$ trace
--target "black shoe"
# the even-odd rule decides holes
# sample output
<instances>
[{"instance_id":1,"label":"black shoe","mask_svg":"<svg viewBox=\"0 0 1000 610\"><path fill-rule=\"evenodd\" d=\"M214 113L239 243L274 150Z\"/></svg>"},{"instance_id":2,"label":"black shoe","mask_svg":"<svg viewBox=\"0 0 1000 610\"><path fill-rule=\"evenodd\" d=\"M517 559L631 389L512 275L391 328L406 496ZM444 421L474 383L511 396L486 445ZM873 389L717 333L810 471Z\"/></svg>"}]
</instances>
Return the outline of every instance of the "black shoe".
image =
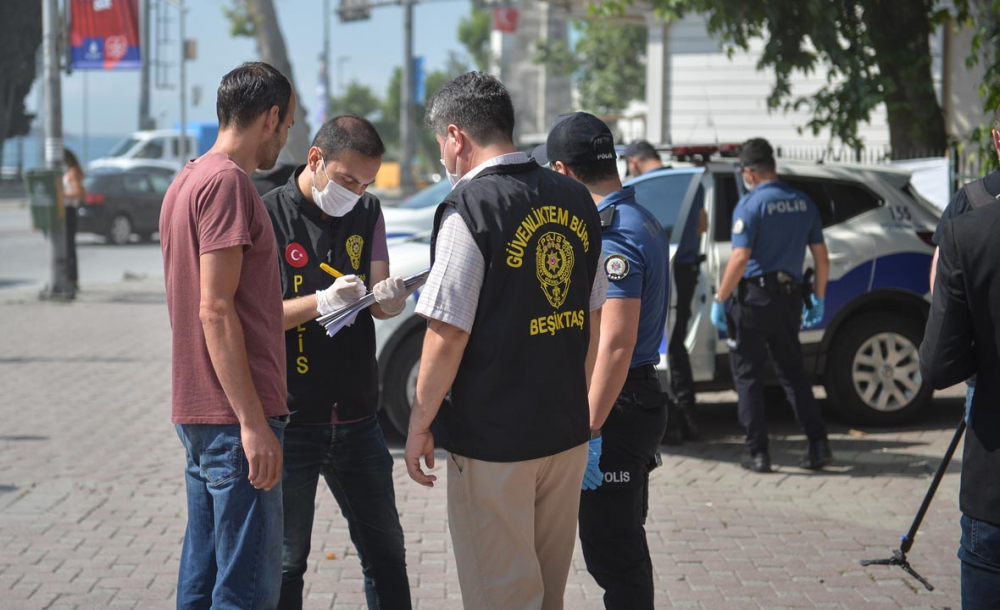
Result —
<instances>
[{"instance_id":1,"label":"black shoe","mask_svg":"<svg viewBox=\"0 0 1000 610\"><path fill-rule=\"evenodd\" d=\"M744 469L759 473L772 473L770 457L767 451L753 452L746 450L742 457L740 465Z\"/></svg>"},{"instance_id":2,"label":"black shoe","mask_svg":"<svg viewBox=\"0 0 1000 610\"><path fill-rule=\"evenodd\" d=\"M681 433L684 441L695 441L699 440L699 432L697 423L694 414L694 410L693 406L680 408L680 415Z\"/></svg>"},{"instance_id":3,"label":"black shoe","mask_svg":"<svg viewBox=\"0 0 1000 610\"><path fill-rule=\"evenodd\" d=\"M672 427L668 425L668 429L666 431L662 440L662 444L670 446L677 446L682 445L684 440L682 430L678 427Z\"/></svg>"},{"instance_id":4,"label":"black shoe","mask_svg":"<svg viewBox=\"0 0 1000 610\"><path fill-rule=\"evenodd\" d=\"M809 443L806 455L800 460L799 465L802 468L812 470L821 470L833 461L833 456L827 439L822 439Z\"/></svg>"}]
</instances>

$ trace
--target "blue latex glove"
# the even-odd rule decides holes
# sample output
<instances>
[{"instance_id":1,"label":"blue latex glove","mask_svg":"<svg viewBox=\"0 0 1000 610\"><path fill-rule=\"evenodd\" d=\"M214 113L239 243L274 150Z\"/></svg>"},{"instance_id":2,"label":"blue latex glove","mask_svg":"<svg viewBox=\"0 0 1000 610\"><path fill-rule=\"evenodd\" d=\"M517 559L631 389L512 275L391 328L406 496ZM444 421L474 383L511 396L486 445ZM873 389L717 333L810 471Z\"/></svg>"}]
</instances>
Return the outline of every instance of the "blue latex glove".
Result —
<instances>
[{"instance_id":1,"label":"blue latex glove","mask_svg":"<svg viewBox=\"0 0 1000 610\"><path fill-rule=\"evenodd\" d=\"M810 295L812 307L808 308L803 303L803 322L802 326L807 329L815 326L821 322L824 316L825 310L825 299L814 295Z\"/></svg>"},{"instance_id":2,"label":"blue latex glove","mask_svg":"<svg viewBox=\"0 0 1000 610\"><path fill-rule=\"evenodd\" d=\"M713 301L710 313L711 322L715 328L726 333L728 327L725 309L724 305L715 301Z\"/></svg>"},{"instance_id":3,"label":"blue latex glove","mask_svg":"<svg viewBox=\"0 0 1000 610\"><path fill-rule=\"evenodd\" d=\"M602 453L602 437L597 437L589 441L587 466L584 475L582 485L582 490L595 490L603 484L604 476L599 467L599 464Z\"/></svg>"}]
</instances>

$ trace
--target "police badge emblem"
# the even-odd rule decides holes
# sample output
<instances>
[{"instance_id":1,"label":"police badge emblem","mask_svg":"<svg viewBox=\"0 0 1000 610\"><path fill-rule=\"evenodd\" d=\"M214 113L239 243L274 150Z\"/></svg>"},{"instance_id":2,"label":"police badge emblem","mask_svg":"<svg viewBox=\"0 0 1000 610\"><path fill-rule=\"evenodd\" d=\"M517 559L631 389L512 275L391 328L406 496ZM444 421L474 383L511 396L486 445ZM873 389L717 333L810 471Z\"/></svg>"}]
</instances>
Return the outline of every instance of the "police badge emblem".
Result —
<instances>
[{"instance_id":1,"label":"police badge emblem","mask_svg":"<svg viewBox=\"0 0 1000 610\"><path fill-rule=\"evenodd\" d=\"M557 309L562 306L568 295L571 275L574 264L574 254L572 246L563 234L555 232L547 232L539 238L536 251L536 274L540 282L542 290L551 306Z\"/></svg>"},{"instance_id":2,"label":"police badge emblem","mask_svg":"<svg viewBox=\"0 0 1000 610\"><path fill-rule=\"evenodd\" d=\"M364 241L360 235L352 235L347 240L345 246L354 270L359 270Z\"/></svg>"},{"instance_id":3,"label":"police badge emblem","mask_svg":"<svg viewBox=\"0 0 1000 610\"><path fill-rule=\"evenodd\" d=\"M627 277L629 270L629 262L622 254L612 254L605 259L605 271L609 280L614 281L618 281Z\"/></svg>"},{"instance_id":4,"label":"police badge emblem","mask_svg":"<svg viewBox=\"0 0 1000 610\"><path fill-rule=\"evenodd\" d=\"M732 229L732 233L738 235L742 234L744 230L745 226L743 219L739 218L735 221Z\"/></svg>"}]
</instances>

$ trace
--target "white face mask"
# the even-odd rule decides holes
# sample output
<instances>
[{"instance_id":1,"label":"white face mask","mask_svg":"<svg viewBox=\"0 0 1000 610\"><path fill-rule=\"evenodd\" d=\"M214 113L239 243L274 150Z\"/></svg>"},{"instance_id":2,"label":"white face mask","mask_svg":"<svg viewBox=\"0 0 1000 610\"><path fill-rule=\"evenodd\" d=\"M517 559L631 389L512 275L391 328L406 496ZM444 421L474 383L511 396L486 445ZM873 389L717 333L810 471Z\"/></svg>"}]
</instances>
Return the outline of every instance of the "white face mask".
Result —
<instances>
[{"instance_id":1,"label":"white face mask","mask_svg":"<svg viewBox=\"0 0 1000 610\"><path fill-rule=\"evenodd\" d=\"M745 178L741 180L743 180L743 184L747 193L753 190L754 186L754 185L750 184Z\"/></svg>"},{"instance_id":2,"label":"white face mask","mask_svg":"<svg viewBox=\"0 0 1000 610\"><path fill-rule=\"evenodd\" d=\"M357 203L361 196L338 184L328 177L328 182L322 193L315 187L315 175L314 173L312 191L313 200L324 213L332 217L342 217L351 211ZM325 172L325 160L322 160L319 170Z\"/></svg>"},{"instance_id":3,"label":"white face mask","mask_svg":"<svg viewBox=\"0 0 1000 610\"><path fill-rule=\"evenodd\" d=\"M447 178L452 187L454 187L460 179L458 175L452 173L448 170L444 160L440 159L441 163L444 167Z\"/></svg>"}]
</instances>

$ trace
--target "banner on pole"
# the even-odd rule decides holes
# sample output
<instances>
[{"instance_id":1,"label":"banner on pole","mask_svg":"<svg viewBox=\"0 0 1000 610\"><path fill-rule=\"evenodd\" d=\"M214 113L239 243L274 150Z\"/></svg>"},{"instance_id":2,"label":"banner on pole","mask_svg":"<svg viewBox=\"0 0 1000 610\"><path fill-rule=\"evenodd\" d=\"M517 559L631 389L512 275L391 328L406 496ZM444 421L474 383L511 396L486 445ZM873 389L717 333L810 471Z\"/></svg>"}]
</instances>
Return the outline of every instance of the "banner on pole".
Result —
<instances>
[{"instance_id":1,"label":"banner on pole","mask_svg":"<svg viewBox=\"0 0 1000 610\"><path fill-rule=\"evenodd\" d=\"M70 0L70 67L77 70L103 70L136 69L141 67L139 32L139 13L138 0Z\"/></svg>"}]
</instances>

